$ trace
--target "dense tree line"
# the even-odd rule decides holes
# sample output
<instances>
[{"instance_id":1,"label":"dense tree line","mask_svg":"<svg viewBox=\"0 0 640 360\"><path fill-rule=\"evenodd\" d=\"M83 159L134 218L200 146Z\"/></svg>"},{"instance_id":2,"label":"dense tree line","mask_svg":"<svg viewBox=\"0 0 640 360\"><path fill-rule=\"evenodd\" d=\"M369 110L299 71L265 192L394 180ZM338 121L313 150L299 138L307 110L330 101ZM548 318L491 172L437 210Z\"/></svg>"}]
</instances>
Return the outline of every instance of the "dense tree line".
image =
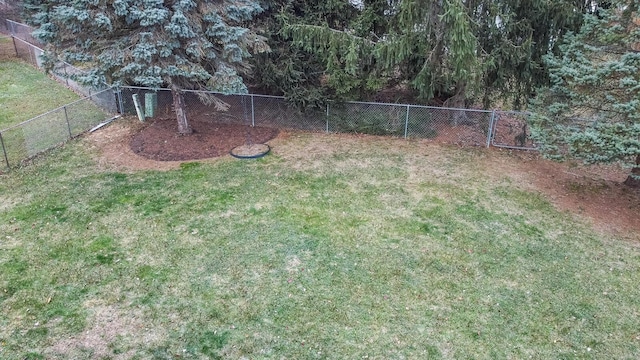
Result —
<instances>
[{"instance_id":1,"label":"dense tree line","mask_svg":"<svg viewBox=\"0 0 640 360\"><path fill-rule=\"evenodd\" d=\"M451 0L435 1L413 0L364 0L355 5L347 0L333 0L321 3L302 0L268 1L267 10L260 17L260 26L266 33L273 52L262 56L256 61L255 84L297 100L299 94L305 94L307 99L321 99L327 96L352 99L365 97L383 88L403 84L414 90L420 101L427 102L435 98L444 100L453 106L462 106L466 103L480 101L487 107L495 100L506 100L519 107L525 103L537 87L548 83L549 77L543 63L543 55L558 50L557 45L567 31L578 31L582 20L582 14L591 10L591 2L582 0L543 1L489 0Z\"/></svg>"},{"instance_id":2,"label":"dense tree line","mask_svg":"<svg viewBox=\"0 0 640 360\"><path fill-rule=\"evenodd\" d=\"M273 52L262 56L256 66L256 84L283 93L293 101L308 105L330 97L341 99L362 99L382 89L402 84L414 90L419 100L425 102L438 98L451 107L463 107L480 103L486 107L497 101L516 107L526 106L533 97L533 133L544 154L556 158L577 157L588 163L621 162L633 170L626 184L640 186L640 20L637 0L592 1L578 0L542 1L492 0L362 0L355 5L347 0L334 0L319 5L309 0L273 1L261 18L261 26L266 29Z\"/></svg>"},{"instance_id":3,"label":"dense tree line","mask_svg":"<svg viewBox=\"0 0 640 360\"><path fill-rule=\"evenodd\" d=\"M176 89L195 88L241 91L246 82L265 91L283 94L292 102L303 107L320 105L328 99L363 99L384 89L400 86L413 91L419 101L427 103L437 98L453 108L481 102L487 107L495 100L508 101L518 107L525 103L537 87L548 83L549 76L542 62L544 54L557 51L557 44L567 31L578 30L584 13L591 9L591 2L583 0L562 0L554 2L543 0L518 1L514 0L331 0L323 2L304 0L225 1L97 0L58 1L24 0L29 22L39 27L36 36L49 43L53 54L62 55L69 61L89 61L96 65L93 80L103 78L150 86L175 85ZM249 53L267 49L267 44L271 51L251 58ZM193 71L178 71L189 63ZM154 54L138 56L145 51Z\"/></svg>"}]
</instances>

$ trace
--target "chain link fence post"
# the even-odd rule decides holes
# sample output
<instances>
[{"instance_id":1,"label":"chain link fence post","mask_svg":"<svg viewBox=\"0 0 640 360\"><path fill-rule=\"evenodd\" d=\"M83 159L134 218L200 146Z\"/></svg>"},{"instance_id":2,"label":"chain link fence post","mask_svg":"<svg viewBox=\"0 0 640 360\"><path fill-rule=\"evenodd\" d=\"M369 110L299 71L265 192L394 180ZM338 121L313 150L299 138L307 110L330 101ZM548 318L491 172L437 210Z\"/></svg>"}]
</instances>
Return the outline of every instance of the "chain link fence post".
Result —
<instances>
[{"instance_id":1,"label":"chain link fence post","mask_svg":"<svg viewBox=\"0 0 640 360\"><path fill-rule=\"evenodd\" d=\"M73 138L73 137L70 124L66 106L63 107L63 108L67 125L68 133L69 133L69 137L70 139Z\"/></svg>"},{"instance_id":2,"label":"chain link fence post","mask_svg":"<svg viewBox=\"0 0 640 360\"><path fill-rule=\"evenodd\" d=\"M0 144L2 147L3 152L7 169L10 169L10 164L8 158L7 152L5 146L2 134L0 131Z\"/></svg>"},{"instance_id":3,"label":"chain link fence post","mask_svg":"<svg viewBox=\"0 0 640 360\"><path fill-rule=\"evenodd\" d=\"M250 95L251 101L251 111L252 123L252 127L255 127L255 113L254 98L253 94Z\"/></svg>"},{"instance_id":4,"label":"chain link fence post","mask_svg":"<svg viewBox=\"0 0 640 360\"><path fill-rule=\"evenodd\" d=\"M326 133L329 133L329 104L327 101L326 108Z\"/></svg>"},{"instance_id":5,"label":"chain link fence post","mask_svg":"<svg viewBox=\"0 0 640 360\"><path fill-rule=\"evenodd\" d=\"M496 112L495 109L493 109L491 115L489 125L488 133L487 138L487 142L486 146L488 149L491 145L491 142L493 135L494 124Z\"/></svg>"},{"instance_id":6,"label":"chain link fence post","mask_svg":"<svg viewBox=\"0 0 640 360\"><path fill-rule=\"evenodd\" d=\"M64 67L64 73L65 83L68 88L69 86L69 76L67 71L67 67L66 63L63 63Z\"/></svg>"},{"instance_id":7,"label":"chain link fence post","mask_svg":"<svg viewBox=\"0 0 640 360\"><path fill-rule=\"evenodd\" d=\"M404 139L407 139L408 135L409 119L410 105L407 105L406 108L405 124L404 135Z\"/></svg>"},{"instance_id":8,"label":"chain link fence post","mask_svg":"<svg viewBox=\"0 0 640 360\"><path fill-rule=\"evenodd\" d=\"M12 41L14 46L14 50L17 58L18 57L19 57L18 49L16 43L15 36L11 35Z\"/></svg>"},{"instance_id":9,"label":"chain link fence post","mask_svg":"<svg viewBox=\"0 0 640 360\"><path fill-rule=\"evenodd\" d=\"M124 107L122 95L122 90L120 86L118 85L116 88L116 96L118 104L118 110L121 115L124 115Z\"/></svg>"}]
</instances>

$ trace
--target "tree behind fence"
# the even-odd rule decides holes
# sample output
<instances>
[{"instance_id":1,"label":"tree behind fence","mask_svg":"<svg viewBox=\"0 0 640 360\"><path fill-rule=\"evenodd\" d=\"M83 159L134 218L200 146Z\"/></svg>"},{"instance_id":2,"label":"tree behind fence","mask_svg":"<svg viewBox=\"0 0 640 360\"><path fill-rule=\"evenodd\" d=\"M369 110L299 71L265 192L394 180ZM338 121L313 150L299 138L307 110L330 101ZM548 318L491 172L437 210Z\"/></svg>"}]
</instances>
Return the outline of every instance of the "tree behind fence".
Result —
<instances>
[{"instance_id":1,"label":"tree behind fence","mask_svg":"<svg viewBox=\"0 0 640 360\"><path fill-rule=\"evenodd\" d=\"M520 149L533 149L537 148L529 139L526 113L434 107L414 105L359 102L329 103L325 109L299 109L289 106L283 97L259 95L228 95L214 94L228 108L224 110L214 104L207 105L200 101L197 91L186 91L187 116L193 121L207 121L276 128L331 132L357 133L408 138L429 139L436 142L468 146L492 146ZM7 167L69 139L88 129L74 118L81 112L74 109L75 103L47 113L9 129L0 132L0 140ZM89 102L111 114L118 112L134 114L135 110L131 97L135 92L143 102L147 93L156 94L158 105L154 112L154 118L170 120L174 118L170 90L129 87L124 87L121 92L113 92L107 84L99 90L76 83L71 77L83 71L63 62L58 62L53 70L53 77L88 98L77 103ZM8 20L5 24L12 35L17 56L42 70L40 56L43 51L31 35L32 27ZM86 124L96 124L90 116ZM105 116L97 116L104 120Z\"/></svg>"},{"instance_id":2,"label":"tree behind fence","mask_svg":"<svg viewBox=\"0 0 640 360\"><path fill-rule=\"evenodd\" d=\"M210 93L226 104L229 109L223 110L213 104L207 105L200 101L196 91L185 91L185 99L188 118L192 121L218 122L283 129L292 129L331 132L354 133L411 138L429 139L437 142L469 146L488 146L492 121L496 112L486 110L445 108L414 105L359 102L329 103L324 109L300 109L290 106L283 97L250 94L244 95L226 95ZM131 95L137 94L145 106L144 101L146 94L154 94L157 98L156 120L172 121L175 117L172 107L172 99L169 89L156 89L133 87L123 87L122 92L122 106L125 113L136 114Z\"/></svg>"}]
</instances>

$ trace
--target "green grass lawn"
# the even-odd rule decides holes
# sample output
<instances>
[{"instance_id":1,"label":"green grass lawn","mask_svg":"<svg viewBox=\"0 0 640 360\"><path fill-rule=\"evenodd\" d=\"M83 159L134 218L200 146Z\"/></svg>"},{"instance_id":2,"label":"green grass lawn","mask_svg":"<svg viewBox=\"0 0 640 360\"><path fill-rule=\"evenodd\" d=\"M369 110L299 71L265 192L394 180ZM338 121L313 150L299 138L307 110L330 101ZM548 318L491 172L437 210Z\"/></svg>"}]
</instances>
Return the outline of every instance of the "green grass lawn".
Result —
<instances>
[{"instance_id":1,"label":"green grass lawn","mask_svg":"<svg viewBox=\"0 0 640 360\"><path fill-rule=\"evenodd\" d=\"M0 130L4 129L40 114L79 99L78 95L48 77L30 65L17 60L0 60ZM11 42L6 38L0 37L0 42Z\"/></svg>"},{"instance_id":2,"label":"green grass lawn","mask_svg":"<svg viewBox=\"0 0 640 360\"><path fill-rule=\"evenodd\" d=\"M7 154L7 159L11 166L15 166L22 160L65 141L69 138L89 129L110 116L96 106L89 100L81 100L77 94L63 86L29 64L22 62L17 59L0 56L0 131L4 130L44 113L49 113L21 127L5 131L1 134ZM12 51L11 40L0 36L0 54L4 51ZM0 151L0 169L6 166L4 154ZM50 111L73 102L68 108L52 112Z\"/></svg>"},{"instance_id":3,"label":"green grass lawn","mask_svg":"<svg viewBox=\"0 0 640 360\"><path fill-rule=\"evenodd\" d=\"M512 180L478 164L486 154L482 149L441 148L417 142L357 137L296 134L275 144L273 154L255 162L224 158L212 163L185 163L178 171L123 172L98 168L87 140L76 141L0 179L0 359L404 359L589 359L636 359L640 357L640 252L636 243L599 234L567 214L556 211L542 196L521 190Z\"/></svg>"}]
</instances>

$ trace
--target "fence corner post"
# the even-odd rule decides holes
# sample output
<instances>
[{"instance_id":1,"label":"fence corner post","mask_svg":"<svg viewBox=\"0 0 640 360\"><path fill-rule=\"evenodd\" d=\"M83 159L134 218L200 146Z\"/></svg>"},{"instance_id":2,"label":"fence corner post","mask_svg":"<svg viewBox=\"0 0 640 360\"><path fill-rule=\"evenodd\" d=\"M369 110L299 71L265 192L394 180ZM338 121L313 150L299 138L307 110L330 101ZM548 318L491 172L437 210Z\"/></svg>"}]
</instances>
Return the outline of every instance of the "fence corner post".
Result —
<instances>
[{"instance_id":1,"label":"fence corner post","mask_svg":"<svg viewBox=\"0 0 640 360\"><path fill-rule=\"evenodd\" d=\"M491 114L487 136L487 140L486 147L488 148L490 147L493 134L494 122L495 122L496 110L492 110Z\"/></svg>"}]
</instances>

